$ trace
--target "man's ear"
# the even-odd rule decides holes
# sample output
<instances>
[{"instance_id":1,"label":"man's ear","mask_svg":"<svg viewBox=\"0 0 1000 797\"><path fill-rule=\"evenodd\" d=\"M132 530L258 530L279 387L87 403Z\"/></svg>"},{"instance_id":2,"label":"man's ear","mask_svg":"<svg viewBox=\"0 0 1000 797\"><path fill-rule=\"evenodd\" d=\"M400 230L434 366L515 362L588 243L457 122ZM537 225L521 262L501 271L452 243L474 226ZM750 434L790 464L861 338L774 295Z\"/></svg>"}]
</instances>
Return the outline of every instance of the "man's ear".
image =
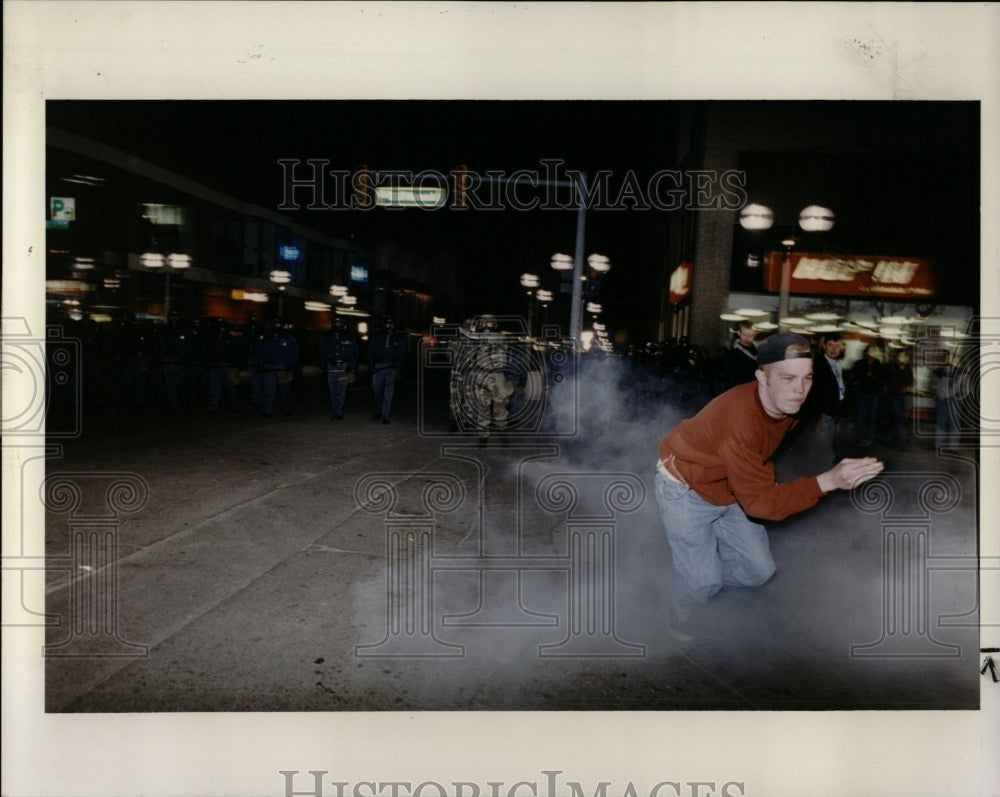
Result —
<instances>
[{"instance_id":1,"label":"man's ear","mask_svg":"<svg viewBox=\"0 0 1000 797\"><path fill-rule=\"evenodd\" d=\"M766 382L766 373L762 368L758 368L755 372L755 376L759 386L765 386Z\"/></svg>"}]
</instances>

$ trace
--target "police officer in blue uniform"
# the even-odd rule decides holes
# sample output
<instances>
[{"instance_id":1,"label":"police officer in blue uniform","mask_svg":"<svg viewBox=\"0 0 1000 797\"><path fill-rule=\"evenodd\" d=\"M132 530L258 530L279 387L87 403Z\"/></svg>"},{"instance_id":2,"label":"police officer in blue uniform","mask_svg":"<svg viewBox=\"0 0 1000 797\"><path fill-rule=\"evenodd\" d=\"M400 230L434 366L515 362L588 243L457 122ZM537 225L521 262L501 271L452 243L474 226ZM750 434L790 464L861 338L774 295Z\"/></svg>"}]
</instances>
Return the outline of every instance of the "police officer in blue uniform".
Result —
<instances>
[{"instance_id":1,"label":"police officer in blue uniform","mask_svg":"<svg viewBox=\"0 0 1000 797\"><path fill-rule=\"evenodd\" d=\"M163 367L164 383L169 410L175 411L179 409L183 386L193 352L192 337L190 329L183 324L177 311L170 311L168 319L168 323L161 331L160 338L161 360Z\"/></svg>"},{"instance_id":2,"label":"police officer in blue uniform","mask_svg":"<svg viewBox=\"0 0 1000 797\"><path fill-rule=\"evenodd\" d=\"M235 412L237 407L236 390L239 380L239 371L245 357L243 335L238 331L233 331L224 319L216 318L211 323L203 344L203 350L208 369L209 395L209 411L213 414L218 414L221 397L225 394L230 411Z\"/></svg>"},{"instance_id":3,"label":"police officer in blue uniform","mask_svg":"<svg viewBox=\"0 0 1000 797\"><path fill-rule=\"evenodd\" d=\"M358 346L355 336L348 331L342 318L334 316L331 328L320 340L318 351L319 362L326 370L331 406L331 419L342 420L345 406L349 381L357 366L359 357Z\"/></svg>"},{"instance_id":4,"label":"police officer in blue uniform","mask_svg":"<svg viewBox=\"0 0 1000 797\"><path fill-rule=\"evenodd\" d=\"M405 359L407 348L404 336L396 330L392 318L386 318L383 323L383 328L372 337L368 349L368 362L372 375L372 386L375 404L374 419L386 424L390 423L391 409L398 375Z\"/></svg>"},{"instance_id":5,"label":"police officer in blue uniform","mask_svg":"<svg viewBox=\"0 0 1000 797\"><path fill-rule=\"evenodd\" d=\"M291 414L291 385L293 377L293 370L298 363L299 349L297 340L285 326L282 319L274 319L271 326L272 335L263 344L261 354L261 365L263 372L263 392L261 410L261 414L269 418L272 414L276 396L280 394L282 409L286 416Z\"/></svg>"}]
</instances>

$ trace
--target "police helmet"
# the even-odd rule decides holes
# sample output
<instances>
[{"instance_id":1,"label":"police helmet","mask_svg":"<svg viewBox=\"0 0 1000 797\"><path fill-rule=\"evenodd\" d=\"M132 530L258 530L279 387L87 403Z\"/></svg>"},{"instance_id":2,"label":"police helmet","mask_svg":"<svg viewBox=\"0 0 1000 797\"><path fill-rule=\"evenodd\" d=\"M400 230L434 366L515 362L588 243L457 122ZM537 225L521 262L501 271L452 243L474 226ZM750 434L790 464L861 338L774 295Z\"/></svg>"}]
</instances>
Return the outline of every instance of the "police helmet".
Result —
<instances>
[{"instance_id":1,"label":"police helmet","mask_svg":"<svg viewBox=\"0 0 1000 797\"><path fill-rule=\"evenodd\" d=\"M487 314L487 315L480 316L477 327L481 331L495 331L497 328L497 323L495 317Z\"/></svg>"}]
</instances>

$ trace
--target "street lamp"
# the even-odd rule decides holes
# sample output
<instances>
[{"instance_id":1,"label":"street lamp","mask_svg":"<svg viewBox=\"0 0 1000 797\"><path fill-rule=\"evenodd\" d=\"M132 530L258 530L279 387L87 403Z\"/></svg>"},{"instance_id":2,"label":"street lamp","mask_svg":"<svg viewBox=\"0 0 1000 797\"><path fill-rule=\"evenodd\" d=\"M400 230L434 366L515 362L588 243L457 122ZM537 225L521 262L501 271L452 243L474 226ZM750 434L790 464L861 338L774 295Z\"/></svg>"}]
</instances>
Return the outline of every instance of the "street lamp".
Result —
<instances>
[{"instance_id":1,"label":"street lamp","mask_svg":"<svg viewBox=\"0 0 1000 797\"><path fill-rule=\"evenodd\" d=\"M269 275L269 280L278 286L278 316L282 319L284 316L283 307L285 286L290 283L292 277L291 272L284 270L272 270Z\"/></svg>"},{"instance_id":2,"label":"street lamp","mask_svg":"<svg viewBox=\"0 0 1000 797\"><path fill-rule=\"evenodd\" d=\"M597 281L611 270L610 258L601 254L592 254L585 259L589 270L589 275L584 275L580 256L574 257L561 253L555 253L550 260L550 266L555 270L563 273L573 270L573 283L571 303L570 332L570 338L578 343L581 342L580 335L582 324L582 313L584 309L582 283L586 280ZM593 290L588 292L592 297L595 293Z\"/></svg>"},{"instance_id":3,"label":"street lamp","mask_svg":"<svg viewBox=\"0 0 1000 797\"><path fill-rule=\"evenodd\" d=\"M520 285L525 288L528 296L528 313L527 324L529 337L533 336L534 322L533 324L534 308L534 293L540 284L540 280L537 275L528 273L523 273L520 278Z\"/></svg>"},{"instance_id":4,"label":"street lamp","mask_svg":"<svg viewBox=\"0 0 1000 797\"><path fill-rule=\"evenodd\" d=\"M156 271L163 269L165 277L164 300L164 319L168 320L170 309L170 279L172 271L184 271L192 265L191 255L180 253L172 253L165 255L158 252L147 252L140 255L140 264L146 268Z\"/></svg>"},{"instance_id":5,"label":"street lamp","mask_svg":"<svg viewBox=\"0 0 1000 797\"><path fill-rule=\"evenodd\" d=\"M790 287L790 252L797 243L793 235L782 240L783 254L782 258L779 297L778 320L780 325L785 326L789 311ZM832 210L818 205L809 205L800 211L798 219L799 227L806 232L826 232L834 228L835 216ZM774 212L764 205L750 203L742 209L739 220L742 227L749 231L766 231L774 225Z\"/></svg>"}]
</instances>

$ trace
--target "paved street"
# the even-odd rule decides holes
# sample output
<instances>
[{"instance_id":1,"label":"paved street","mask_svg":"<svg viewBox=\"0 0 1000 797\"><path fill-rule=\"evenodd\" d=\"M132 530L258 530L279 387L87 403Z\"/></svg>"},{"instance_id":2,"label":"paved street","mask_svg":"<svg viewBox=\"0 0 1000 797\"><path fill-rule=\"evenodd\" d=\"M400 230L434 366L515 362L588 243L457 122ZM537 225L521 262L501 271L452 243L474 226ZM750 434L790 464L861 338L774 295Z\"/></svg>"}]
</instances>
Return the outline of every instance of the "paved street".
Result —
<instances>
[{"instance_id":1,"label":"paved street","mask_svg":"<svg viewBox=\"0 0 1000 797\"><path fill-rule=\"evenodd\" d=\"M972 460L939 456L925 438L904 451L876 449L887 461L886 474L861 495L835 494L807 513L770 527L777 576L758 590L725 589L706 608L694 643L678 644L665 629L672 565L652 490L656 444L678 415L622 420L614 405L591 404L577 436L525 436L479 448L473 438L448 434L443 382L423 386L410 379L401 386L391 426L372 421L370 393L362 382L351 388L345 420L332 421L319 381L297 382L293 415L262 418L243 401L237 413L214 416L193 407L168 416L158 405L108 414L88 407L81 438L65 441L47 464L47 612L54 620L47 634L46 709L55 712L486 710L899 709L976 708L979 696L976 578L976 470ZM791 449L779 463L782 476L816 467L812 451Z\"/></svg>"}]
</instances>

